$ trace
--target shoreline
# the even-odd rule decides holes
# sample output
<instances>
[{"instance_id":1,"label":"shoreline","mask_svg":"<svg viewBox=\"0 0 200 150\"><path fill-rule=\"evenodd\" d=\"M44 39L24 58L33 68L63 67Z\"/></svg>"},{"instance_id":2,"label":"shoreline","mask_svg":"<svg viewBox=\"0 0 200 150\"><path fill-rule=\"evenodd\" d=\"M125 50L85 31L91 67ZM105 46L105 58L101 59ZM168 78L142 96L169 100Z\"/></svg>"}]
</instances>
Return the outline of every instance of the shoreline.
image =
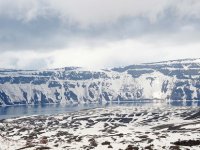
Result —
<instances>
[{"instance_id":1,"label":"shoreline","mask_svg":"<svg viewBox=\"0 0 200 150\"><path fill-rule=\"evenodd\" d=\"M1 134L0 139L1 143L0 148L2 150L17 149L28 149L33 150L41 148L45 149L114 149L121 149L136 148L140 149L144 148L161 149L168 149L177 148L184 149L188 148L193 149L200 149L198 142L200 139L199 130L200 132L200 108L198 107L193 108L187 107L145 107L117 106L117 107L89 109L57 115L33 116L22 117L18 118L1 120L0 125ZM189 145L191 146L183 146L184 144Z\"/></svg>"}]
</instances>

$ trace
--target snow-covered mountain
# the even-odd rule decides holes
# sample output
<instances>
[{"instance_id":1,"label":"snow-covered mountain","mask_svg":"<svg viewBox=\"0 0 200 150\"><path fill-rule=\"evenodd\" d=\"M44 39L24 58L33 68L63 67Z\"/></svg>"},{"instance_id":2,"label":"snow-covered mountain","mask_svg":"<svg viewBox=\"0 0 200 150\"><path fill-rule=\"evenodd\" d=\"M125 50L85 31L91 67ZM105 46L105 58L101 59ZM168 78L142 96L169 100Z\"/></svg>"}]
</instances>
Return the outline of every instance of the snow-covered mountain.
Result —
<instances>
[{"instance_id":1,"label":"snow-covered mountain","mask_svg":"<svg viewBox=\"0 0 200 150\"><path fill-rule=\"evenodd\" d=\"M84 102L100 102L119 101L143 99L160 99L183 100L200 100L200 59L185 59L183 60L177 60L152 63L146 63L111 69L92 70L76 67L68 67L59 69L45 70L22 70L0 69L0 105L25 104L54 103Z\"/></svg>"}]
</instances>

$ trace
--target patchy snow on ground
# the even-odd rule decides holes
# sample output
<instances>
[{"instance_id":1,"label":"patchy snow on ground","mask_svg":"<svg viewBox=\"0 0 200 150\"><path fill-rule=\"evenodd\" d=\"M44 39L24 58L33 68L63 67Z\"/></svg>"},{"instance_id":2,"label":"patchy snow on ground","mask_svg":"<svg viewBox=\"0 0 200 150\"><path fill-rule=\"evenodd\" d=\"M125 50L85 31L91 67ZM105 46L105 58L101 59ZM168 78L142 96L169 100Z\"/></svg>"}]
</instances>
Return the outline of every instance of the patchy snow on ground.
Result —
<instances>
[{"instance_id":1,"label":"patchy snow on ground","mask_svg":"<svg viewBox=\"0 0 200 150\"><path fill-rule=\"evenodd\" d=\"M32 150L53 149L57 150L68 149L68 150L75 149L79 150L84 149L104 150L107 149L122 150L153 149L160 150L169 149L173 150L184 149L200 149L200 108L196 107L169 107L165 106L149 107L146 106L138 107L117 106L119 107L99 108L57 115L20 117L12 119L0 120L0 150L6 150L23 149Z\"/></svg>"}]
</instances>

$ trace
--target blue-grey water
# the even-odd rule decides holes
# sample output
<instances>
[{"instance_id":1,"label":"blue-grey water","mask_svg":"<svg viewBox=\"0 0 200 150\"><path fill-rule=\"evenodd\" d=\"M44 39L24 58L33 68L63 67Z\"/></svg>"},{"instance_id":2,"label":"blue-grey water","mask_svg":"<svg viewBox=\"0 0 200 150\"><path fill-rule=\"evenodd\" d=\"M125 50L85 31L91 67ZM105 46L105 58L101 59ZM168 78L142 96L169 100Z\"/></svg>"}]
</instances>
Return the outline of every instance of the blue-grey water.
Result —
<instances>
[{"instance_id":1,"label":"blue-grey water","mask_svg":"<svg viewBox=\"0 0 200 150\"><path fill-rule=\"evenodd\" d=\"M97 103L85 104L65 104L67 105L60 104L56 104L36 105L20 105L10 106L0 107L0 119L3 119L16 117L34 115L43 115L58 114L62 113L78 111L86 109L100 108L105 107L124 106L147 106L145 105L152 106L163 106L161 105L173 107L186 106L190 107L193 106L200 106L200 101L180 101L160 102L141 101L135 102L137 101L133 102L123 102L113 103L101 104Z\"/></svg>"}]
</instances>

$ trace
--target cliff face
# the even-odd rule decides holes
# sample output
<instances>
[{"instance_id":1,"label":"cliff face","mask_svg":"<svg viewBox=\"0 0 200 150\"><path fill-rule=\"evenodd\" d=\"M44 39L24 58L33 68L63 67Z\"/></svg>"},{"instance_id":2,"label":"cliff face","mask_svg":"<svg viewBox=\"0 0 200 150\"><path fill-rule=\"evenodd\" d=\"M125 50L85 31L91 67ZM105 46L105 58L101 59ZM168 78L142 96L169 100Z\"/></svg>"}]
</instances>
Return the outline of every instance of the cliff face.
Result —
<instances>
[{"instance_id":1,"label":"cliff face","mask_svg":"<svg viewBox=\"0 0 200 150\"><path fill-rule=\"evenodd\" d=\"M103 102L123 100L150 99L161 99L184 100L196 100L200 99L200 59L186 59L184 60L178 60L145 64L133 65L121 68L115 68L108 70L99 70L93 71L82 68L74 67L68 67L59 69L47 70L16 70L0 69L0 105L27 104L52 103L86 102Z\"/></svg>"}]
</instances>

